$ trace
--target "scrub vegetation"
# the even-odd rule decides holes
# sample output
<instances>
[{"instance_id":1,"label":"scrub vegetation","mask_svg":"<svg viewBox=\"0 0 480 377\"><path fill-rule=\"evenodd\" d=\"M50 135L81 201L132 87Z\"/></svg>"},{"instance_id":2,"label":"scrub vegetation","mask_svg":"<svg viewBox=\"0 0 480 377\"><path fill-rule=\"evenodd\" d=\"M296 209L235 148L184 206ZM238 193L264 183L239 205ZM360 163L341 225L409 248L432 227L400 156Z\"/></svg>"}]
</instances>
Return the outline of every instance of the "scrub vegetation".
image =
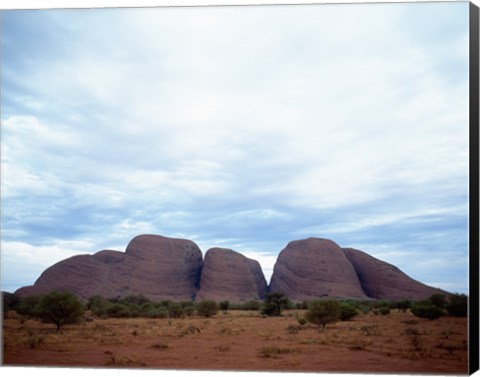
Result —
<instances>
[{"instance_id":1,"label":"scrub vegetation","mask_svg":"<svg viewBox=\"0 0 480 377\"><path fill-rule=\"evenodd\" d=\"M20 298L7 294L3 294L3 337L4 365L42 365L147 368L205 369L224 370L342 371L346 372L467 373L467 339L466 296L432 297L422 302L324 299L298 303L291 303L286 296L278 294L268 295L264 302L253 301L240 304L208 301L190 302L152 301L141 295L132 295L116 299L108 299L96 296L82 303L69 293L56 292L45 295ZM61 321L45 313L57 312L58 307L70 308Z\"/></svg>"}]
</instances>

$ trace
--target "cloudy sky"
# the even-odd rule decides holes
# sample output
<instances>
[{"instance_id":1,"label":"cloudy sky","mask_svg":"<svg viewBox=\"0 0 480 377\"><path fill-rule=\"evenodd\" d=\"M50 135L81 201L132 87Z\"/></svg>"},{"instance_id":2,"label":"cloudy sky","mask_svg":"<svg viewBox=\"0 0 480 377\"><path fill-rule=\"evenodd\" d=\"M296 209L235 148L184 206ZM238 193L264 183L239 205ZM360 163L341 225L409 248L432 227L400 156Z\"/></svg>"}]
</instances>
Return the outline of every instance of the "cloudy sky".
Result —
<instances>
[{"instance_id":1,"label":"cloudy sky","mask_svg":"<svg viewBox=\"0 0 480 377\"><path fill-rule=\"evenodd\" d=\"M2 290L13 291L23 285L33 284L43 270L55 262L80 253L92 253L105 248L123 251L133 236L146 233L191 239L205 252L212 247L228 247L259 260L269 280L276 257L289 241L310 237L330 238L345 247L356 247L398 267L417 280L455 292L468 292L468 3L430 3L128 9L2 11L1 130L1 234Z\"/></svg>"}]
</instances>

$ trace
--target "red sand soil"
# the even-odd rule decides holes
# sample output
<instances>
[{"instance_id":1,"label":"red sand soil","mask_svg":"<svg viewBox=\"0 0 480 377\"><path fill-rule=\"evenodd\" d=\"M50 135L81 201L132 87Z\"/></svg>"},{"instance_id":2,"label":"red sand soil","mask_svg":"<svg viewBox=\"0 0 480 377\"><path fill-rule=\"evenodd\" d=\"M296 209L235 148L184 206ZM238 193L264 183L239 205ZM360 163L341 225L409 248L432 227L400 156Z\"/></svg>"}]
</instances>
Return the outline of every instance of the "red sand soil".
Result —
<instances>
[{"instance_id":1,"label":"red sand soil","mask_svg":"<svg viewBox=\"0 0 480 377\"><path fill-rule=\"evenodd\" d=\"M431 321L415 317L411 314L394 310L390 315L361 314L350 321L334 323L319 331L318 327L309 324L301 326L296 319L296 311L287 312L281 317L262 318L257 312L233 311L210 318L190 317L179 319L98 319L64 327L57 333L53 325L25 319L11 312L7 313L3 323L3 363L8 366L24 365L168 369L308 372L357 372L467 374L467 319L446 317Z\"/></svg>"}]
</instances>

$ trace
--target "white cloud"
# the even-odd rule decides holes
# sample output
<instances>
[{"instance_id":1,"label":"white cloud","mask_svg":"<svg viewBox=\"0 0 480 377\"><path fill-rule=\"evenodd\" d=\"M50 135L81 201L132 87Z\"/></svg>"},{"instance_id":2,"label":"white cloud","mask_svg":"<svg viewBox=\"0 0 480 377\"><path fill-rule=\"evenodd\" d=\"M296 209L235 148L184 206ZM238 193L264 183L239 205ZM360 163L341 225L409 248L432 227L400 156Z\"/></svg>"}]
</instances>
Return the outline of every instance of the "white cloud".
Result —
<instances>
[{"instance_id":1,"label":"white cloud","mask_svg":"<svg viewBox=\"0 0 480 377\"><path fill-rule=\"evenodd\" d=\"M24 242L8 241L1 240L2 254L5 258L14 259L20 259L22 263L38 265L42 268L45 268L59 261L78 254L90 253L94 250L94 245L87 241L57 240L48 245L36 246Z\"/></svg>"},{"instance_id":2,"label":"white cloud","mask_svg":"<svg viewBox=\"0 0 480 377\"><path fill-rule=\"evenodd\" d=\"M2 290L12 292L24 285L32 285L35 281L45 269L60 261L75 255L92 253L95 246L87 241L55 240L47 245L38 246L30 244L26 242L8 241L1 240L1 247L2 275Z\"/></svg>"}]
</instances>

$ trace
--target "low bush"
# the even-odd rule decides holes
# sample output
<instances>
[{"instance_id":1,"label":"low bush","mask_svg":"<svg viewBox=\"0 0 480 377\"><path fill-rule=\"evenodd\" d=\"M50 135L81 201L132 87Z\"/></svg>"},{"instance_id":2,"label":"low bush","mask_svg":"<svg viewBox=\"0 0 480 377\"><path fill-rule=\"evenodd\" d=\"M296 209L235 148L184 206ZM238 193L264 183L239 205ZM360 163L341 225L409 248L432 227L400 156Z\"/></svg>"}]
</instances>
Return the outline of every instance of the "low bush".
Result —
<instances>
[{"instance_id":1,"label":"low bush","mask_svg":"<svg viewBox=\"0 0 480 377\"><path fill-rule=\"evenodd\" d=\"M446 299L445 295L441 294L432 294L428 300L432 305L437 307L441 309L444 309L447 303L447 299Z\"/></svg>"},{"instance_id":2,"label":"low bush","mask_svg":"<svg viewBox=\"0 0 480 377\"><path fill-rule=\"evenodd\" d=\"M230 307L230 302L226 300L226 301L219 302L221 303L219 304L220 310L222 310L225 315Z\"/></svg>"},{"instance_id":3,"label":"low bush","mask_svg":"<svg viewBox=\"0 0 480 377\"><path fill-rule=\"evenodd\" d=\"M378 308L378 312L382 315L389 315L391 311L390 308L391 307L385 306L380 306L382 307Z\"/></svg>"},{"instance_id":4,"label":"low bush","mask_svg":"<svg viewBox=\"0 0 480 377\"><path fill-rule=\"evenodd\" d=\"M17 313L24 316L35 317L39 314L37 312L38 310L38 306L37 306L41 296L31 295L30 296L22 297L19 302L17 306Z\"/></svg>"},{"instance_id":5,"label":"low bush","mask_svg":"<svg viewBox=\"0 0 480 377\"><path fill-rule=\"evenodd\" d=\"M166 308L154 308L145 313L145 316L149 318L168 318L169 314L168 309Z\"/></svg>"},{"instance_id":6,"label":"low bush","mask_svg":"<svg viewBox=\"0 0 480 377\"><path fill-rule=\"evenodd\" d=\"M289 325L287 328L287 332L291 334L297 334L300 330L304 329L304 327L300 325Z\"/></svg>"},{"instance_id":7,"label":"low bush","mask_svg":"<svg viewBox=\"0 0 480 377\"><path fill-rule=\"evenodd\" d=\"M261 306L261 304L259 301L253 300L249 300L242 305L238 306L238 309L255 311L258 310L260 310Z\"/></svg>"},{"instance_id":8,"label":"low bush","mask_svg":"<svg viewBox=\"0 0 480 377\"><path fill-rule=\"evenodd\" d=\"M15 294L10 293L6 292L1 292L2 298L2 302L3 306L2 306L4 314L10 310L17 310L17 308L21 300L21 298Z\"/></svg>"},{"instance_id":9,"label":"low bush","mask_svg":"<svg viewBox=\"0 0 480 377\"><path fill-rule=\"evenodd\" d=\"M27 340L27 344L28 344L30 348L36 348L44 344L46 339L46 335L36 334L32 332L29 332L29 336Z\"/></svg>"},{"instance_id":10,"label":"low bush","mask_svg":"<svg viewBox=\"0 0 480 377\"><path fill-rule=\"evenodd\" d=\"M358 315L358 311L356 307L352 304L348 302L342 302L340 308L340 320L345 321L347 321Z\"/></svg>"},{"instance_id":11,"label":"low bush","mask_svg":"<svg viewBox=\"0 0 480 377\"><path fill-rule=\"evenodd\" d=\"M207 300L199 303L198 302L197 309L197 314L201 316L207 317L211 317L218 313L218 306L216 302L214 301Z\"/></svg>"},{"instance_id":12,"label":"low bush","mask_svg":"<svg viewBox=\"0 0 480 377\"><path fill-rule=\"evenodd\" d=\"M189 317L190 316L194 315L195 311L195 306L192 304L189 305L184 307L183 309L184 315Z\"/></svg>"},{"instance_id":13,"label":"low bush","mask_svg":"<svg viewBox=\"0 0 480 377\"><path fill-rule=\"evenodd\" d=\"M306 310L308 307L308 301L305 301L305 300L301 302L295 304L295 309L304 310Z\"/></svg>"},{"instance_id":14,"label":"low bush","mask_svg":"<svg viewBox=\"0 0 480 377\"><path fill-rule=\"evenodd\" d=\"M416 316L420 318L426 318L432 320L437 319L442 316L444 315L444 314L443 310L438 307L431 304L425 303L415 303L411 308L411 312Z\"/></svg>"},{"instance_id":15,"label":"low bush","mask_svg":"<svg viewBox=\"0 0 480 377\"><path fill-rule=\"evenodd\" d=\"M105 314L110 317L122 318L131 317L132 313L126 305L118 303L110 303L105 309Z\"/></svg>"},{"instance_id":16,"label":"low bush","mask_svg":"<svg viewBox=\"0 0 480 377\"><path fill-rule=\"evenodd\" d=\"M200 329L192 325L189 325L188 327L181 331L180 336L181 337L194 334L200 333Z\"/></svg>"},{"instance_id":17,"label":"low bush","mask_svg":"<svg viewBox=\"0 0 480 377\"><path fill-rule=\"evenodd\" d=\"M468 297L463 294L455 294L449 297L449 302L445 304L445 308L449 315L456 317L467 317L468 313Z\"/></svg>"},{"instance_id":18,"label":"low bush","mask_svg":"<svg viewBox=\"0 0 480 377\"><path fill-rule=\"evenodd\" d=\"M394 308L397 309L401 310L404 313L411 307L412 303L410 300L406 299L402 300L400 300L395 302L394 304Z\"/></svg>"},{"instance_id":19,"label":"low bush","mask_svg":"<svg viewBox=\"0 0 480 377\"><path fill-rule=\"evenodd\" d=\"M324 327L330 323L336 322L340 317L341 311L341 307L339 302L335 300L316 300L309 303L307 312L305 318L310 322L319 326Z\"/></svg>"},{"instance_id":20,"label":"low bush","mask_svg":"<svg viewBox=\"0 0 480 377\"><path fill-rule=\"evenodd\" d=\"M177 303L173 303L169 306L168 311L168 313L170 318L182 318L184 315L184 310L181 304Z\"/></svg>"}]
</instances>

